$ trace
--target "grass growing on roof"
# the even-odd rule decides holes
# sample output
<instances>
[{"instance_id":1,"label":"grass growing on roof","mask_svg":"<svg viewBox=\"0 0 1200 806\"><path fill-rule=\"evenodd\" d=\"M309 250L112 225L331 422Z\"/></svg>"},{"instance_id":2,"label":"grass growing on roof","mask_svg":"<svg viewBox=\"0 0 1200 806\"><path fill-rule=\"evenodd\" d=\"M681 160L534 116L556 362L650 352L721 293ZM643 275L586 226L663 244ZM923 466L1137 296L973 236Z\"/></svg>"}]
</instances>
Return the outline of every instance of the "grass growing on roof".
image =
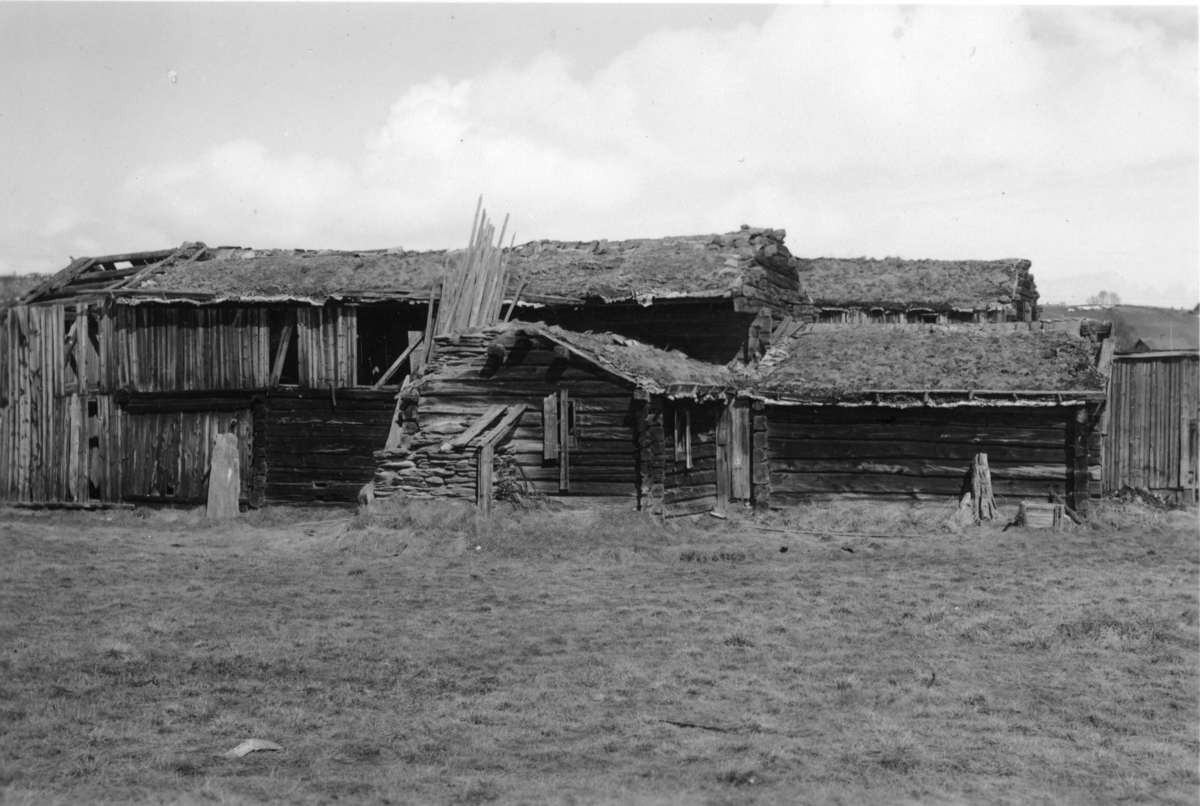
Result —
<instances>
[{"instance_id":1,"label":"grass growing on roof","mask_svg":"<svg viewBox=\"0 0 1200 806\"><path fill-rule=\"evenodd\" d=\"M0 799L7 803L565 803L833 803L1194 802L1197 786L1198 631L1196 613L1200 561L1195 514L1118 512L1100 528L1057 533L1016 529L941 533L923 511L877 513L869 507L836 506L798 513L794 522L868 530L888 527L918 536L893 540L785 536L747 529L737 516L670 521L557 512L506 513L486 526L467 508L391 505L355 520L273 517L204 528L186 518L128 517L97 513L7 514L0 532ZM251 736L274 741L285 750L230 759L220 754ZM443 550L399 550L407 533ZM647 551L604 551L606 541Z\"/></svg>"}]
</instances>

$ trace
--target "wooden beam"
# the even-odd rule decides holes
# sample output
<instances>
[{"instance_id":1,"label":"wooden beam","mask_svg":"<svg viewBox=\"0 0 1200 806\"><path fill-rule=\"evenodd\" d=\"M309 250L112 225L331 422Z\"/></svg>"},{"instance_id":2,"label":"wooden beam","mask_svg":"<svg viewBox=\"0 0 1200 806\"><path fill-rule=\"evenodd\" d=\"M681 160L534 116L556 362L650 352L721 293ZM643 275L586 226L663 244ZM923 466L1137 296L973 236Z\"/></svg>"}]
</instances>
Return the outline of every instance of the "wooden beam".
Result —
<instances>
[{"instance_id":1,"label":"wooden beam","mask_svg":"<svg viewBox=\"0 0 1200 806\"><path fill-rule=\"evenodd\" d=\"M507 410L508 406L500 405L493 405L486 410L466 431L454 438L442 444L439 449L443 453L448 452L454 448L465 446L476 436L482 432Z\"/></svg>"},{"instance_id":2,"label":"wooden beam","mask_svg":"<svg viewBox=\"0 0 1200 806\"><path fill-rule=\"evenodd\" d=\"M395 373L409 356L423 341L423 336L419 336L416 340L410 344L392 364L379 380L373 385L372 389L381 389L386 383Z\"/></svg>"}]
</instances>

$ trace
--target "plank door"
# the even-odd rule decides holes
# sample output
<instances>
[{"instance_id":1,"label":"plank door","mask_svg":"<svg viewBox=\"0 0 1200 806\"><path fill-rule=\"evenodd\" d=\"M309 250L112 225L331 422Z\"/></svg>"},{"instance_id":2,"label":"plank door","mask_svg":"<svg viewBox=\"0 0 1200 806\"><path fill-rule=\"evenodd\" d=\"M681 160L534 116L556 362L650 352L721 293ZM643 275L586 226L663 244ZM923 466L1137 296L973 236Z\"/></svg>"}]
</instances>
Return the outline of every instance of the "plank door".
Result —
<instances>
[{"instance_id":1,"label":"plank door","mask_svg":"<svg viewBox=\"0 0 1200 806\"><path fill-rule=\"evenodd\" d=\"M751 437L749 401L738 399L729 404L722 405L717 427L717 510L722 512L730 501L748 501L751 494L750 463L751 451Z\"/></svg>"}]
</instances>

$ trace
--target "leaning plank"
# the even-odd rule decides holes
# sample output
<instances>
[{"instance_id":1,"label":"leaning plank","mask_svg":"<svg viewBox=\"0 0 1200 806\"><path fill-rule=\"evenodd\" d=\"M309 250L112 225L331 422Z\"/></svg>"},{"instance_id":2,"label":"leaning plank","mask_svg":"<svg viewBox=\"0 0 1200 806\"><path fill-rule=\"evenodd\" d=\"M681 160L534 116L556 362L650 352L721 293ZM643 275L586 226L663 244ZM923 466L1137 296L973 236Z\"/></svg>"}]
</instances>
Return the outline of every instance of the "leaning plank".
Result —
<instances>
[{"instance_id":1,"label":"leaning plank","mask_svg":"<svg viewBox=\"0 0 1200 806\"><path fill-rule=\"evenodd\" d=\"M419 336L416 340L410 344L392 364L376 383L372 388L375 389L381 389L400 367L413 351L416 348L422 343L423 337Z\"/></svg>"},{"instance_id":2,"label":"leaning plank","mask_svg":"<svg viewBox=\"0 0 1200 806\"><path fill-rule=\"evenodd\" d=\"M283 329L271 371L269 386L274 389L279 384L288 348L290 343L295 325L295 313L290 313Z\"/></svg>"},{"instance_id":3,"label":"leaning plank","mask_svg":"<svg viewBox=\"0 0 1200 806\"><path fill-rule=\"evenodd\" d=\"M440 446L440 452L448 452L454 448L465 446L476 436L482 432L506 411L507 407L502 405L495 405L488 408L468 429L451 440L444 443Z\"/></svg>"},{"instance_id":4,"label":"leaning plank","mask_svg":"<svg viewBox=\"0 0 1200 806\"><path fill-rule=\"evenodd\" d=\"M519 420L527 408L526 404L521 403L510 407L507 413L496 426L486 433L480 440L480 445L492 445L508 433Z\"/></svg>"}]
</instances>

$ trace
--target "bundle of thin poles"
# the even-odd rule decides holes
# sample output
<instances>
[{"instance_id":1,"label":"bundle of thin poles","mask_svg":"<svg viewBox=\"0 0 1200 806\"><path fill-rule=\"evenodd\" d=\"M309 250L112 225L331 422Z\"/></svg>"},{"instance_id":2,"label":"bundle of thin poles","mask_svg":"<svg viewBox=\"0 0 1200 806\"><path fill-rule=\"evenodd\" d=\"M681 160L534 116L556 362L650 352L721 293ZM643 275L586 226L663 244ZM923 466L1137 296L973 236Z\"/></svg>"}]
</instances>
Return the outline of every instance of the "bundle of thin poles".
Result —
<instances>
[{"instance_id":1,"label":"bundle of thin poles","mask_svg":"<svg viewBox=\"0 0 1200 806\"><path fill-rule=\"evenodd\" d=\"M494 246L495 229L482 206L482 195L477 205L468 246L457 268L443 277L441 299L438 308L435 335L444 335L456 332L468 332L498 322L507 280L507 254L503 248L503 239L507 230L508 218L507 214ZM514 233L509 250L515 242Z\"/></svg>"}]
</instances>

